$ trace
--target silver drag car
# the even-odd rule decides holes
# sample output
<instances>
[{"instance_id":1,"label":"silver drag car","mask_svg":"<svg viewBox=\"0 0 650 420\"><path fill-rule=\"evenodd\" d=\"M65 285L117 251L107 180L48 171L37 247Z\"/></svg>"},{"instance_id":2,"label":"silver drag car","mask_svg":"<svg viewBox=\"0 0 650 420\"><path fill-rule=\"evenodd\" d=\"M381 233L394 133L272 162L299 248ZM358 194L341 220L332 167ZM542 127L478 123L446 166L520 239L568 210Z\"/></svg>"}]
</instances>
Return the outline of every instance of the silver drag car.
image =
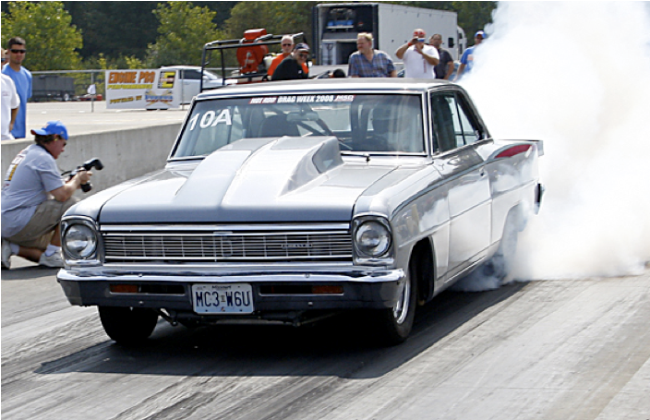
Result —
<instances>
[{"instance_id":1,"label":"silver drag car","mask_svg":"<svg viewBox=\"0 0 650 420\"><path fill-rule=\"evenodd\" d=\"M538 160L543 147L539 140L493 140L467 93L458 85L430 80L386 79L335 79L229 86L197 96L163 170L100 192L68 210L61 225L66 266L57 276L69 301L75 305L96 305L106 333L118 343L133 344L148 338L160 316L173 324L196 325L233 321L277 321L298 325L329 314L362 309L369 324L387 344L404 341L410 333L416 309L462 277L479 268L503 279L508 264L494 264L512 257L517 235L540 204L542 190L538 178Z\"/></svg>"}]
</instances>

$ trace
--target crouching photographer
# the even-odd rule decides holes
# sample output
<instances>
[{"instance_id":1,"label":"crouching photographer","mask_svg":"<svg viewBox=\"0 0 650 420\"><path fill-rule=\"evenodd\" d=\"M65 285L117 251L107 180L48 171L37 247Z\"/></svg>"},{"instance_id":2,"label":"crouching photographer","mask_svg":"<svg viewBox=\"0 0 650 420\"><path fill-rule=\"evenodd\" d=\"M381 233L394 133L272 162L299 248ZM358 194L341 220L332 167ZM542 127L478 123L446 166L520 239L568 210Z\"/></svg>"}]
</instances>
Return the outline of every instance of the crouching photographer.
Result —
<instances>
[{"instance_id":1,"label":"crouching photographer","mask_svg":"<svg viewBox=\"0 0 650 420\"><path fill-rule=\"evenodd\" d=\"M35 143L22 151L14 158L7 172L1 195L2 268L10 269L10 256L16 255L48 267L64 267L61 251L60 224L61 218L65 211L79 200L73 196L75 191L88 182L92 172L81 169L72 177L64 182L55 161L64 150L68 139L67 128L59 121L50 121L42 129L30 131L35 137Z\"/></svg>"}]
</instances>

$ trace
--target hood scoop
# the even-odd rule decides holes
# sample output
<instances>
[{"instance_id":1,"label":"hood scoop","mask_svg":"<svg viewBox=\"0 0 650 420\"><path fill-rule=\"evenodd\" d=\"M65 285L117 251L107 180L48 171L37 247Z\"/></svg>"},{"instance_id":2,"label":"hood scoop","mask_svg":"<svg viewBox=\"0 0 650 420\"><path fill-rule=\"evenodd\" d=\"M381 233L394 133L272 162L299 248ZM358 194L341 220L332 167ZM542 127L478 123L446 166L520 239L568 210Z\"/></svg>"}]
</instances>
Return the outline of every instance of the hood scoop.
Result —
<instances>
[{"instance_id":1,"label":"hood scoop","mask_svg":"<svg viewBox=\"0 0 650 420\"><path fill-rule=\"evenodd\" d=\"M343 164L337 138L333 137L282 137L275 139L244 139L219 149L202 161L178 192L177 199L182 199L186 195L193 197L201 190L205 190L205 182L211 182L211 188L222 188L222 205L233 201L242 204L248 201L258 203L262 201L272 201L305 185L329 171Z\"/></svg>"}]
</instances>

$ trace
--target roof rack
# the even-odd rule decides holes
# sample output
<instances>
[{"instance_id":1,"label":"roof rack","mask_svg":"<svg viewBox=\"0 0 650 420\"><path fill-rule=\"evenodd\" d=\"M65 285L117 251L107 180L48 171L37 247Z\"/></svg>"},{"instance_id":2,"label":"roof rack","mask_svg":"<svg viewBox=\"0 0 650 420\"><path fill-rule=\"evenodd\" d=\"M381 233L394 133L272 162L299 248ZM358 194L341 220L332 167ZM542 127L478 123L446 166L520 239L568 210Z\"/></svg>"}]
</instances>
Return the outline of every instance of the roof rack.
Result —
<instances>
[{"instance_id":1,"label":"roof rack","mask_svg":"<svg viewBox=\"0 0 650 420\"><path fill-rule=\"evenodd\" d=\"M203 74L205 69L210 63L212 51L216 50L220 52L220 57L222 80L222 84L226 86L226 79L239 79L246 80L251 84L256 77L261 81L268 80L266 68L262 65L262 71L260 71L258 66L261 62L251 67L254 71L243 73L238 76L226 77L226 71L224 50L237 49L239 54L240 49L245 49L250 52L269 51L265 46L281 44L282 35L266 34L266 31L262 29L255 29L246 31L243 39L221 40L214 41L204 44L202 55L200 91L203 92ZM296 38L302 36L304 41L304 33L300 32L295 34L288 34L293 38L295 43ZM240 61L240 71L245 67ZM258 49L260 46L265 48Z\"/></svg>"}]
</instances>

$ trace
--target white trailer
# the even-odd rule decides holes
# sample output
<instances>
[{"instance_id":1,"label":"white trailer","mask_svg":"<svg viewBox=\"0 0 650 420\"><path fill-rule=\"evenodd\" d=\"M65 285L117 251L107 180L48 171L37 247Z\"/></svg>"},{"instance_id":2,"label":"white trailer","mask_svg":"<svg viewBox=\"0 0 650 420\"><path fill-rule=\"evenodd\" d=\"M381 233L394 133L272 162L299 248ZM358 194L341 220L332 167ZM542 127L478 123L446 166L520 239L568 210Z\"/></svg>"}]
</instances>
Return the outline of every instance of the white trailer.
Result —
<instances>
[{"instance_id":1,"label":"white trailer","mask_svg":"<svg viewBox=\"0 0 650 420\"><path fill-rule=\"evenodd\" d=\"M318 64L326 66L347 64L349 55L357 50L356 44L357 34L361 32L373 33L374 48L385 51L394 58L394 51L412 38L413 29L422 28L429 37L436 33L442 34L444 46L457 61L466 47L466 38L462 29L457 26L457 16L455 12L382 3L324 3L313 7L313 51Z\"/></svg>"}]
</instances>

